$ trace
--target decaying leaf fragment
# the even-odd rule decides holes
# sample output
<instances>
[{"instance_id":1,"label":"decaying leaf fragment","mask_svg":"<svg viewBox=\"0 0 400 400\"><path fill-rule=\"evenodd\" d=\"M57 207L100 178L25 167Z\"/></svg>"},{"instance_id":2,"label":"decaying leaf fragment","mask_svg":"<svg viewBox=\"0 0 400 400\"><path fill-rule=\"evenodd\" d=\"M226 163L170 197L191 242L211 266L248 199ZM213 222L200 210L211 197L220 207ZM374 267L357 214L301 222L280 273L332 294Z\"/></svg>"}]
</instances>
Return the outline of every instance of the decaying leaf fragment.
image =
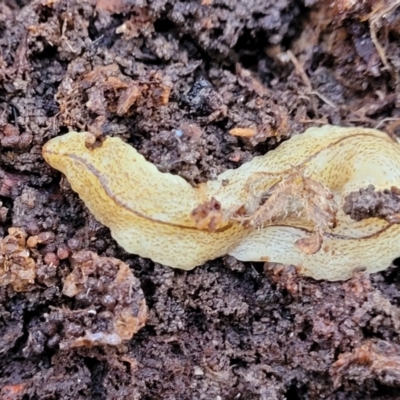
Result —
<instances>
[{"instance_id":1,"label":"decaying leaf fragment","mask_svg":"<svg viewBox=\"0 0 400 400\"><path fill-rule=\"evenodd\" d=\"M245 137L247 138L255 136L257 132L257 129L255 128L234 128L229 131L229 132L232 136Z\"/></svg>"},{"instance_id":2,"label":"decaying leaf fragment","mask_svg":"<svg viewBox=\"0 0 400 400\"><path fill-rule=\"evenodd\" d=\"M334 381L334 386L337 387L342 383L343 378L348 379L356 379L359 383L372 378L388 386L398 387L400 379L400 347L394 343L392 343L382 340L376 341L368 340L359 347L356 348L351 352L340 354L337 361L333 365L331 371Z\"/></svg>"},{"instance_id":3,"label":"decaying leaf fragment","mask_svg":"<svg viewBox=\"0 0 400 400\"><path fill-rule=\"evenodd\" d=\"M172 81L168 75L163 75L160 71L151 70L139 80L135 80L123 74L116 63L103 66L97 66L72 80L71 77L67 77L62 83L56 95L57 100L60 106L60 114L65 125L82 126L86 112L99 116L105 116L109 113L115 113L120 116L132 113L134 109L143 105L149 108L157 108L168 103L172 88Z\"/></svg>"},{"instance_id":4,"label":"decaying leaf fragment","mask_svg":"<svg viewBox=\"0 0 400 400\"><path fill-rule=\"evenodd\" d=\"M30 252L26 243L27 233L20 229L11 227L13 228L9 228L9 235L0 240L0 286L11 285L16 292L26 292L34 289L34 285L36 274L36 264L33 258L30 257Z\"/></svg>"},{"instance_id":5,"label":"decaying leaf fragment","mask_svg":"<svg viewBox=\"0 0 400 400\"><path fill-rule=\"evenodd\" d=\"M114 238L127 251L172 267L190 269L222 255L229 254L243 261L269 261L298 266L300 273L317 279L340 280L349 278L355 269L362 267L371 272L383 270L399 255L400 225L388 220L373 217L355 221L343 211L344 199L351 193L373 185L378 192L398 186L400 179L400 145L398 141L378 130L359 128L343 128L328 125L320 128L311 128L301 135L295 136L264 156L258 157L236 169L226 171L213 180L194 188L181 177L159 171L133 148L119 139L108 137L98 146L86 147L85 143L93 140L92 134L72 132L49 141L43 148L43 155L48 163L65 174L72 187L99 221L109 227ZM271 199L279 200L279 206L272 204ZM218 207L210 207L213 198Z\"/></svg>"},{"instance_id":6,"label":"decaying leaf fragment","mask_svg":"<svg viewBox=\"0 0 400 400\"><path fill-rule=\"evenodd\" d=\"M51 320L63 321L63 327L61 331L63 338L60 343L60 348L91 347L99 345L118 345L132 338L135 333L144 326L147 318L147 308L139 280L135 278L128 265L114 258L100 257L91 251L80 251L71 257L72 272L64 279L63 294L76 300L74 310L63 309L55 311L47 317Z\"/></svg>"},{"instance_id":7,"label":"decaying leaf fragment","mask_svg":"<svg viewBox=\"0 0 400 400\"><path fill-rule=\"evenodd\" d=\"M168 76L164 76L155 71L150 72L149 81L135 81L121 74L118 65L112 64L106 66L96 67L84 77L82 84L87 90L89 99L86 105L90 110L101 115L105 113L106 108L116 113L121 116L129 112L130 108L140 100L146 99L149 103L151 101L158 105L166 105L169 100L172 84Z\"/></svg>"}]
</instances>

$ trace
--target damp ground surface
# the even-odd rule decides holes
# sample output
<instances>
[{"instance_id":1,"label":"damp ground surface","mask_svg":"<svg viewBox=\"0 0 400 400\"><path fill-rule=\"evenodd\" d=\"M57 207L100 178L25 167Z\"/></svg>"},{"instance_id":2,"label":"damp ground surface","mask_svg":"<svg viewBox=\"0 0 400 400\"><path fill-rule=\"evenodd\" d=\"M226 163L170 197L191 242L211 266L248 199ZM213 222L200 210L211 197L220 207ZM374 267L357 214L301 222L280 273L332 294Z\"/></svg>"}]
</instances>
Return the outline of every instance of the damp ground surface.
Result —
<instances>
[{"instance_id":1,"label":"damp ground surface","mask_svg":"<svg viewBox=\"0 0 400 400\"><path fill-rule=\"evenodd\" d=\"M400 274L395 266L371 277L357 272L348 282L319 282L298 276L295 268L259 263L241 263L230 257L211 261L189 272L174 270L124 252L111 237L109 231L94 219L63 177L44 163L40 150L46 141L71 129L121 137L162 170L180 175L195 185L266 152L309 127L328 123L345 126L375 127L394 135L399 135L400 7L399 1L231 0L96 0L3 0L0 4L0 201L1 240L0 297L0 399L75 399L292 399L398 399L400 395ZM131 324L117 325L125 309L132 310ZM132 339L116 343L113 334L128 335L138 329ZM148 303L147 322L145 313L143 299Z\"/></svg>"}]
</instances>

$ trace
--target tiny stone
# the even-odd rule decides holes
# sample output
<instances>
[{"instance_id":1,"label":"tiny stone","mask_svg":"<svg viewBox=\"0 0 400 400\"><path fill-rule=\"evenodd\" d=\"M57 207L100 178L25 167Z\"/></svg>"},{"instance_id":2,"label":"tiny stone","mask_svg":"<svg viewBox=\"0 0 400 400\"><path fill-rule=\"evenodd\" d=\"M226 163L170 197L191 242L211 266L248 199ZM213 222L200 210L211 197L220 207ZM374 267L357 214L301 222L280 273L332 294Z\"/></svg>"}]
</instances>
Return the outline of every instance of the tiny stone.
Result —
<instances>
[{"instance_id":1,"label":"tiny stone","mask_svg":"<svg viewBox=\"0 0 400 400\"><path fill-rule=\"evenodd\" d=\"M58 334L54 334L47 342L47 346L50 348L55 348L59 343L61 339L60 335Z\"/></svg>"},{"instance_id":2,"label":"tiny stone","mask_svg":"<svg viewBox=\"0 0 400 400\"><path fill-rule=\"evenodd\" d=\"M67 243L68 247L73 251L75 251L79 249L80 248L80 244L79 240L72 238L73 239L69 239Z\"/></svg>"},{"instance_id":3,"label":"tiny stone","mask_svg":"<svg viewBox=\"0 0 400 400\"><path fill-rule=\"evenodd\" d=\"M194 376L203 376L204 374L203 370L198 366L194 366Z\"/></svg>"},{"instance_id":4,"label":"tiny stone","mask_svg":"<svg viewBox=\"0 0 400 400\"><path fill-rule=\"evenodd\" d=\"M70 251L68 247L64 246L60 246L57 250L57 257L61 260L67 259L69 256L70 255Z\"/></svg>"},{"instance_id":5,"label":"tiny stone","mask_svg":"<svg viewBox=\"0 0 400 400\"><path fill-rule=\"evenodd\" d=\"M56 254L51 252L47 253L46 253L44 257L44 262L48 265L54 264L52 265L57 266L59 265L59 260Z\"/></svg>"},{"instance_id":6,"label":"tiny stone","mask_svg":"<svg viewBox=\"0 0 400 400\"><path fill-rule=\"evenodd\" d=\"M41 244L45 244L52 243L55 239L55 234L52 232L43 232L38 235L38 242Z\"/></svg>"},{"instance_id":7,"label":"tiny stone","mask_svg":"<svg viewBox=\"0 0 400 400\"><path fill-rule=\"evenodd\" d=\"M27 241L27 245L32 248L37 246L38 242L38 237L36 236L30 236Z\"/></svg>"}]
</instances>

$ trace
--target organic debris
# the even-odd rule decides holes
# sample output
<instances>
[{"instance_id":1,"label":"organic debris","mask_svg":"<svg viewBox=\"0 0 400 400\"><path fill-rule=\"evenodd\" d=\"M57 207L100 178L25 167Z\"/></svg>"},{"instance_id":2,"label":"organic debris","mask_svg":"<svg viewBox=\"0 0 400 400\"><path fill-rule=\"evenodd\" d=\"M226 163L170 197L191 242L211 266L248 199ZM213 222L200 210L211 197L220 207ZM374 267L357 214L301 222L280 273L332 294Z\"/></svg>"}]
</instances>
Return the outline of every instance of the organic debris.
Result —
<instances>
[{"instance_id":1,"label":"organic debris","mask_svg":"<svg viewBox=\"0 0 400 400\"><path fill-rule=\"evenodd\" d=\"M154 70L148 74L147 80L142 80L136 81L122 74L117 64L111 64L106 66L99 66L82 76L74 82L67 82L61 86L57 95L57 99L60 104L60 112L64 119L65 125L70 125L73 117L72 111L78 103L82 103L83 98L87 97L86 105L87 109L99 116L106 115L109 113L114 113L120 116L132 113L132 107L144 101L149 106L159 107L168 103L172 85L170 78Z\"/></svg>"},{"instance_id":2,"label":"organic debris","mask_svg":"<svg viewBox=\"0 0 400 400\"><path fill-rule=\"evenodd\" d=\"M227 107L224 103L223 98L209 81L203 78L199 78L193 85L187 93L181 97L180 102L182 106L185 106L192 112L207 116L204 121L208 123L222 118L226 116L227 112Z\"/></svg>"},{"instance_id":3,"label":"organic debris","mask_svg":"<svg viewBox=\"0 0 400 400\"><path fill-rule=\"evenodd\" d=\"M364 17L369 21L371 38L373 43L386 70L390 71L393 75L395 82L398 83L399 79L398 73L395 73L394 69L390 64L386 54L386 51L384 47L380 42L378 38L378 31L382 28L386 29L387 21L390 17L391 14L394 14L396 9L400 7L400 0L380 0L373 3L373 10L368 16ZM386 30L385 35L386 37L388 34Z\"/></svg>"},{"instance_id":4,"label":"organic debris","mask_svg":"<svg viewBox=\"0 0 400 400\"><path fill-rule=\"evenodd\" d=\"M371 375L380 382L385 385L396 387L400 386L400 346L383 340L375 341L370 340L366 342L359 347L348 353L340 354L338 359L334 364L332 368L332 374L334 378L334 383L337 388L341 384L345 376L347 380L355 379L358 381L369 379Z\"/></svg>"},{"instance_id":5,"label":"organic debris","mask_svg":"<svg viewBox=\"0 0 400 400\"><path fill-rule=\"evenodd\" d=\"M36 266L34 259L30 257L30 252L27 247L26 240L27 236L26 232L18 228L9 228L8 230L9 234L4 238L0 240L0 286L10 285L15 292L24 292L33 290L35 288Z\"/></svg>"},{"instance_id":6,"label":"organic debris","mask_svg":"<svg viewBox=\"0 0 400 400\"><path fill-rule=\"evenodd\" d=\"M366 189L361 189L358 191L353 192L346 196L343 208L344 212L356 221L360 221L364 219L375 217L376 218L382 218L390 222L400 222L400 190L395 187L381 191L375 191L375 187L373 185L369 185Z\"/></svg>"},{"instance_id":7,"label":"organic debris","mask_svg":"<svg viewBox=\"0 0 400 400\"><path fill-rule=\"evenodd\" d=\"M131 7L130 3L132 3L128 0L97 0L96 3L96 10L99 11L107 12L113 14L115 13L118 14L122 13L129 12Z\"/></svg>"},{"instance_id":8,"label":"organic debris","mask_svg":"<svg viewBox=\"0 0 400 400\"><path fill-rule=\"evenodd\" d=\"M76 300L72 309L54 309L47 317L47 321L62 325L60 332L60 348L91 347L101 345L109 345L116 346L131 339L134 334L144 326L147 318L147 308L143 293L141 289L139 280L135 278L128 266L121 261L113 258L101 257L91 251L81 251L71 256L72 272L64 279L63 294Z\"/></svg>"},{"instance_id":9,"label":"organic debris","mask_svg":"<svg viewBox=\"0 0 400 400\"><path fill-rule=\"evenodd\" d=\"M210 200L202 204L192 211L192 217L196 224L196 227L200 230L205 230L210 232L214 232L221 227L224 221L224 217L221 210L221 205L214 197Z\"/></svg>"},{"instance_id":10,"label":"organic debris","mask_svg":"<svg viewBox=\"0 0 400 400\"><path fill-rule=\"evenodd\" d=\"M234 136L244 137L246 138L250 138L256 135L257 131L257 129L253 128L241 128L237 127L230 130L229 133Z\"/></svg>"},{"instance_id":11,"label":"organic debris","mask_svg":"<svg viewBox=\"0 0 400 400\"><path fill-rule=\"evenodd\" d=\"M154 17L149 14L148 8L134 7L134 13L129 20L125 22L116 29L116 34L123 34L123 38L126 40L139 37L142 34L147 36L151 35L154 31Z\"/></svg>"}]
</instances>

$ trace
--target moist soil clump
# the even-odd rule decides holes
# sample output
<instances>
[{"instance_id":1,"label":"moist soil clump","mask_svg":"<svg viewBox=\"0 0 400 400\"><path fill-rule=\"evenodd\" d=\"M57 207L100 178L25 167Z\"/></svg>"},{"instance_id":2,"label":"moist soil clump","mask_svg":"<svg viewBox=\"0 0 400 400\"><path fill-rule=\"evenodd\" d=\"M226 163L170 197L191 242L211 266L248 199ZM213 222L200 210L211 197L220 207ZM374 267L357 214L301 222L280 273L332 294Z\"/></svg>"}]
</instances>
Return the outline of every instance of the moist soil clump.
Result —
<instances>
[{"instance_id":1,"label":"moist soil clump","mask_svg":"<svg viewBox=\"0 0 400 400\"><path fill-rule=\"evenodd\" d=\"M40 152L46 140L70 130L90 130L100 141L106 134L122 138L163 171L178 174L194 185L212 179L227 168L235 168L310 127L326 124L380 128L394 137L399 134L400 5L399 1L297 0L202 0L197 1L159 0L149 1L117 0L7 0L0 2L0 237L0 399L291 399L398 399L400 395L400 274L394 265L384 272L368 276L358 270L348 282L319 282L298 276L295 267L256 263L242 263L231 257L211 261L189 272L174 270L124 252L111 237L109 230L96 221L62 176L45 163ZM373 188L361 188L347 199L348 213L357 220L372 216L396 220L399 213L399 192L395 187L376 193ZM118 286L118 274L124 273L123 286Z\"/></svg>"}]
</instances>

